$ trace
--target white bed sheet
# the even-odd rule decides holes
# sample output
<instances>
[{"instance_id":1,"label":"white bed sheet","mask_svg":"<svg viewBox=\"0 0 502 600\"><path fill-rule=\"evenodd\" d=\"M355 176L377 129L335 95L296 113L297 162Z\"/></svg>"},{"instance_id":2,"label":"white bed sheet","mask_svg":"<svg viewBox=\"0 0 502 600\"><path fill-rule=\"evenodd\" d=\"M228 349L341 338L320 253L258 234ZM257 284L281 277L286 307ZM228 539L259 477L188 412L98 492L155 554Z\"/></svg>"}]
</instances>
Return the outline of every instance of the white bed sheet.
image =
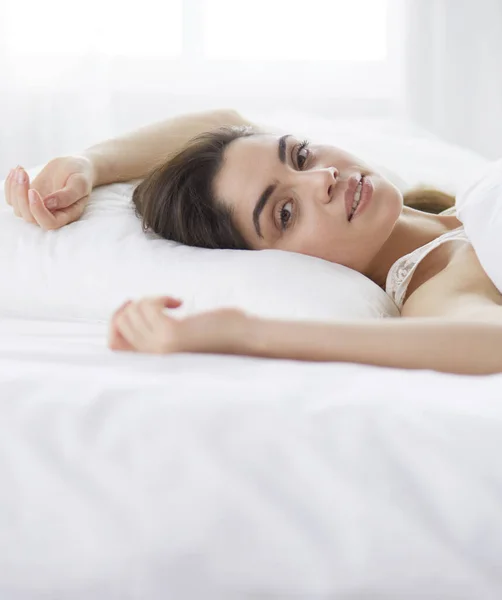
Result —
<instances>
[{"instance_id":1,"label":"white bed sheet","mask_svg":"<svg viewBox=\"0 0 502 600\"><path fill-rule=\"evenodd\" d=\"M152 356L110 352L106 347L104 323L0 319L0 596L1 600L227 599L274 598L496 599L502 598L502 376L471 377L343 364L321 364L198 355Z\"/></svg>"}]
</instances>

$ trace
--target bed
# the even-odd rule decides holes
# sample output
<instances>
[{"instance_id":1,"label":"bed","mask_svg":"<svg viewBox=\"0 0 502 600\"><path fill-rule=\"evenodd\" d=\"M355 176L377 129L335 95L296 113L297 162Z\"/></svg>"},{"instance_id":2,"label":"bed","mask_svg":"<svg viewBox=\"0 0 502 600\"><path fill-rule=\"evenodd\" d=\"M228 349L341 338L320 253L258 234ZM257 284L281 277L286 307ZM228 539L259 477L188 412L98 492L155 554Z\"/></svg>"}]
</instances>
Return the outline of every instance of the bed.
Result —
<instances>
[{"instance_id":1,"label":"bed","mask_svg":"<svg viewBox=\"0 0 502 600\"><path fill-rule=\"evenodd\" d=\"M0 312L0 596L4 600L248 599L261 598L342 599L500 599L502 595L502 375L474 377L346 364L322 364L204 355L152 356L110 352L107 348L105 319L30 315L25 310ZM453 149L444 161L454 162Z\"/></svg>"}]
</instances>

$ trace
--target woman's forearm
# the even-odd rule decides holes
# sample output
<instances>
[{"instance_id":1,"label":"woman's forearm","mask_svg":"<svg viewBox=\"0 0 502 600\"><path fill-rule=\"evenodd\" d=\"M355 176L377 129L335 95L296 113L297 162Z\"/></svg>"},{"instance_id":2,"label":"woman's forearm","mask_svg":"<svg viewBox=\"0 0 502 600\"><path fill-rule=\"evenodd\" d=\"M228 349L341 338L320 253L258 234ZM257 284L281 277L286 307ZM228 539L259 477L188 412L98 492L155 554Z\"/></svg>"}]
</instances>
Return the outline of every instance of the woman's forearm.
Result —
<instances>
[{"instance_id":1,"label":"woman's forearm","mask_svg":"<svg viewBox=\"0 0 502 600\"><path fill-rule=\"evenodd\" d=\"M327 324L269 321L251 318L248 335L243 336L244 354L258 356L315 361L331 361L350 362L409 369L427 369L460 374L486 374L502 372L502 323L455 322L429 318L406 318Z\"/></svg>"},{"instance_id":2,"label":"woman's forearm","mask_svg":"<svg viewBox=\"0 0 502 600\"><path fill-rule=\"evenodd\" d=\"M192 138L201 133L221 126L244 125L253 125L235 111L222 109L184 115L172 118L152 124L122 136L99 143L85 150L83 154L91 160L94 168L94 187L111 183L120 182L146 177L150 170L165 160L168 155L176 151Z\"/></svg>"}]
</instances>

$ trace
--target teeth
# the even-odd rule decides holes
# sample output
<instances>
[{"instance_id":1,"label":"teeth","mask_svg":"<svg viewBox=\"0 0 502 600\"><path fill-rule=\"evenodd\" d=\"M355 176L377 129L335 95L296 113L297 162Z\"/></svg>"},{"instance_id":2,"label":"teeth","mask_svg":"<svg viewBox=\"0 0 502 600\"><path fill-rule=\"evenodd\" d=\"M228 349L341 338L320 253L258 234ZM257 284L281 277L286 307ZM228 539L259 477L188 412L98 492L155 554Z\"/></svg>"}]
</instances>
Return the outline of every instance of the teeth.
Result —
<instances>
[{"instance_id":1,"label":"teeth","mask_svg":"<svg viewBox=\"0 0 502 600\"><path fill-rule=\"evenodd\" d=\"M353 209L358 203L360 199L361 192L359 188L355 193L354 196L354 200L352 206Z\"/></svg>"},{"instance_id":2,"label":"teeth","mask_svg":"<svg viewBox=\"0 0 502 600\"><path fill-rule=\"evenodd\" d=\"M357 205L360 199L362 188L362 178L361 180L356 188L354 195L354 200L352 205L352 209L354 209Z\"/></svg>"},{"instance_id":3,"label":"teeth","mask_svg":"<svg viewBox=\"0 0 502 600\"><path fill-rule=\"evenodd\" d=\"M361 177L361 179L356 188L354 195L354 200L352 204L351 209L350 217L352 216L359 203L361 195L362 187L363 182Z\"/></svg>"}]
</instances>

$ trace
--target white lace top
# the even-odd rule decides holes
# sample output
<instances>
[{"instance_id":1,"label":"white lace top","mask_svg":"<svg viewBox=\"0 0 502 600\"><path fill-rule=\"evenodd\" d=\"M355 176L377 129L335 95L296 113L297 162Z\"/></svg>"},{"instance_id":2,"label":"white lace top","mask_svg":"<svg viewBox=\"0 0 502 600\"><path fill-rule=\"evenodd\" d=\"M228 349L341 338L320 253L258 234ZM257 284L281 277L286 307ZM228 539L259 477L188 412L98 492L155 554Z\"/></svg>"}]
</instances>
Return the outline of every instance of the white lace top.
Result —
<instances>
[{"instance_id":1,"label":"white lace top","mask_svg":"<svg viewBox=\"0 0 502 600\"><path fill-rule=\"evenodd\" d=\"M386 279L386 286L385 290L400 310L402 309L408 286L415 271L420 262L435 248L447 241L460 239L469 241L462 225L460 227L446 233L433 240L427 244L400 258L391 266ZM446 215L455 213L455 206L440 214Z\"/></svg>"}]
</instances>

